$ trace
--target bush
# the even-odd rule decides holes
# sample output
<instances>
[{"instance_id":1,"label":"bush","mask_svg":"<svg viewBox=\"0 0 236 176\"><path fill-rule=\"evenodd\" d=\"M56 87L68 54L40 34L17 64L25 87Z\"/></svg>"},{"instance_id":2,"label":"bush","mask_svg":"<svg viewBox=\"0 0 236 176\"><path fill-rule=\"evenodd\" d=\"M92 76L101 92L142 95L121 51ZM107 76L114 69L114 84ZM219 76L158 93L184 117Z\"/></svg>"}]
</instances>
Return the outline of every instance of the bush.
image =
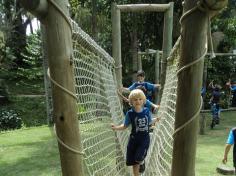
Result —
<instances>
[{"instance_id":1,"label":"bush","mask_svg":"<svg viewBox=\"0 0 236 176\"><path fill-rule=\"evenodd\" d=\"M18 129L22 127L22 119L19 117L17 116L19 115L12 110L7 111L5 110L4 112L4 110L0 112L0 131L14 129Z\"/></svg>"}]
</instances>

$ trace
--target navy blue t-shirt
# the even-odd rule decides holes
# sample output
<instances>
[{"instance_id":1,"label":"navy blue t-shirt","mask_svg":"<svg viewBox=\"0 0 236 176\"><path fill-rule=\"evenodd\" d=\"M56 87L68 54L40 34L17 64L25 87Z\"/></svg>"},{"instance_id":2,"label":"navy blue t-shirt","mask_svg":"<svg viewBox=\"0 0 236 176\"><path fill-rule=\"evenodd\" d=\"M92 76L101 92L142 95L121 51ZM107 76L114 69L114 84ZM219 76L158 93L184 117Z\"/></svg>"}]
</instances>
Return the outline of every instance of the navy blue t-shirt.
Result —
<instances>
[{"instance_id":1,"label":"navy blue t-shirt","mask_svg":"<svg viewBox=\"0 0 236 176\"><path fill-rule=\"evenodd\" d=\"M219 103L221 94L220 91L218 91L214 90L212 94L213 98L212 101L212 103Z\"/></svg>"},{"instance_id":2,"label":"navy blue t-shirt","mask_svg":"<svg viewBox=\"0 0 236 176\"><path fill-rule=\"evenodd\" d=\"M140 112L135 112L135 110L134 109L130 109L126 114L124 124L124 126L128 127L130 124L132 125L131 134L144 133L149 133L149 126L152 122L152 117L150 112L149 109L144 107L142 111Z\"/></svg>"}]
</instances>

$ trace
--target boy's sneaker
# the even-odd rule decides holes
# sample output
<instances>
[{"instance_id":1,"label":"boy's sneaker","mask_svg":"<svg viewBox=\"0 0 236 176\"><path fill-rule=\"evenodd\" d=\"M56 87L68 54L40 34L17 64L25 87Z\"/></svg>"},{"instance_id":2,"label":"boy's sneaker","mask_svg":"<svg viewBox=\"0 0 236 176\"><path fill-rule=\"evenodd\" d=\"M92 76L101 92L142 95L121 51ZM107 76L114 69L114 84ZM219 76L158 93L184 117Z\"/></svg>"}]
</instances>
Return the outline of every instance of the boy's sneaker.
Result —
<instances>
[{"instance_id":1,"label":"boy's sneaker","mask_svg":"<svg viewBox=\"0 0 236 176\"><path fill-rule=\"evenodd\" d=\"M143 161L140 165L139 169L139 173L143 173L145 170L145 161Z\"/></svg>"}]
</instances>

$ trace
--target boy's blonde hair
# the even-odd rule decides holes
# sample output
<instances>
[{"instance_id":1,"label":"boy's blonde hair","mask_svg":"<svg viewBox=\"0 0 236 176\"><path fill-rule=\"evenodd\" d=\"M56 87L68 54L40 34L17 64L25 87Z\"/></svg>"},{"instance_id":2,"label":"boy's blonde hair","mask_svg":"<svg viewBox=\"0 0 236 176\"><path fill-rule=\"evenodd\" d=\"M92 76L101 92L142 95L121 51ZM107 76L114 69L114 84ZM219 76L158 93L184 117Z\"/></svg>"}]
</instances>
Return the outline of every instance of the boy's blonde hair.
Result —
<instances>
[{"instance_id":1,"label":"boy's blonde hair","mask_svg":"<svg viewBox=\"0 0 236 176\"><path fill-rule=\"evenodd\" d=\"M144 105L146 102L146 97L143 91L139 89L135 89L131 91L128 97L130 104L131 106L132 104L132 100L135 98L140 98L144 100Z\"/></svg>"}]
</instances>

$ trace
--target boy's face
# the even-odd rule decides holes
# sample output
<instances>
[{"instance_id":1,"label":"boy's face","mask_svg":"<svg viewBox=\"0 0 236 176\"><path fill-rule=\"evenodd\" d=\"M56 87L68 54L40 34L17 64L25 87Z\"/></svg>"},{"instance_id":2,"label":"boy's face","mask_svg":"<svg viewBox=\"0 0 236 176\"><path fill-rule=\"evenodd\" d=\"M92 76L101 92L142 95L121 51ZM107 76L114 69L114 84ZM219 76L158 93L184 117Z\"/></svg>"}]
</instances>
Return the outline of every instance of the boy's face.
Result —
<instances>
[{"instance_id":1,"label":"boy's face","mask_svg":"<svg viewBox=\"0 0 236 176\"><path fill-rule=\"evenodd\" d=\"M142 75L138 75L137 77L137 81L140 82L144 82L145 76Z\"/></svg>"},{"instance_id":2,"label":"boy's face","mask_svg":"<svg viewBox=\"0 0 236 176\"><path fill-rule=\"evenodd\" d=\"M144 99L141 97L134 97L131 101L132 106L136 108L142 108L144 104Z\"/></svg>"}]
</instances>

